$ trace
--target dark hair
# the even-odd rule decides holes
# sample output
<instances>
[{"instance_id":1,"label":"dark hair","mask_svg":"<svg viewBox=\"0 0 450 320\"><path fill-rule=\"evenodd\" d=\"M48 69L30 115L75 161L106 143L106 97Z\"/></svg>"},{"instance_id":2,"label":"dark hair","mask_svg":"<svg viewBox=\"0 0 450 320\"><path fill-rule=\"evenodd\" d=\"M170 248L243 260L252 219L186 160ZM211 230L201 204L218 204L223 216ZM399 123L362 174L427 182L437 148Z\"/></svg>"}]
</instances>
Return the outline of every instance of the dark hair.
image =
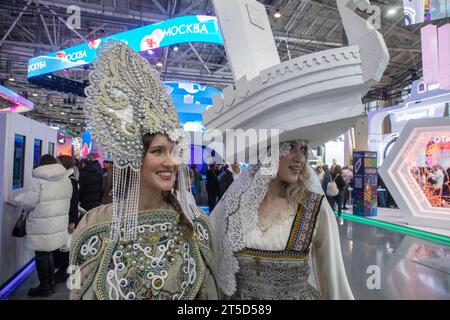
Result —
<instances>
[{"instance_id":1,"label":"dark hair","mask_svg":"<svg viewBox=\"0 0 450 320\"><path fill-rule=\"evenodd\" d=\"M192 236L193 232L193 228L190 222L185 215L179 202L175 196L171 191L163 191L162 194L163 200L174 208L177 213L179 214L180 224L188 229L189 235ZM143 156L144 158L155 136L154 134L145 134L142 138L144 150Z\"/></svg>"},{"instance_id":2,"label":"dark hair","mask_svg":"<svg viewBox=\"0 0 450 320\"><path fill-rule=\"evenodd\" d=\"M89 161L93 161L97 160L96 156L94 155L96 154L91 153L87 155L87 160Z\"/></svg>"},{"instance_id":3,"label":"dark hair","mask_svg":"<svg viewBox=\"0 0 450 320\"><path fill-rule=\"evenodd\" d=\"M57 161L55 157L49 154L46 154L41 156L39 162L39 166L49 165L56 164L57 164Z\"/></svg>"},{"instance_id":4,"label":"dark hair","mask_svg":"<svg viewBox=\"0 0 450 320\"><path fill-rule=\"evenodd\" d=\"M332 174L332 179L334 179L338 176L336 175L340 175L342 171L342 169L340 165L336 165Z\"/></svg>"},{"instance_id":5,"label":"dark hair","mask_svg":"<svg viewBox=\"0 0 450 320\"><path fill-rule=\"evenodd\" d=\"M74 163L73 158L67 155L61 155L57 157L58 159L61 163L66 169L67 170L74 167Z\"/></svg>"}]
</instances>

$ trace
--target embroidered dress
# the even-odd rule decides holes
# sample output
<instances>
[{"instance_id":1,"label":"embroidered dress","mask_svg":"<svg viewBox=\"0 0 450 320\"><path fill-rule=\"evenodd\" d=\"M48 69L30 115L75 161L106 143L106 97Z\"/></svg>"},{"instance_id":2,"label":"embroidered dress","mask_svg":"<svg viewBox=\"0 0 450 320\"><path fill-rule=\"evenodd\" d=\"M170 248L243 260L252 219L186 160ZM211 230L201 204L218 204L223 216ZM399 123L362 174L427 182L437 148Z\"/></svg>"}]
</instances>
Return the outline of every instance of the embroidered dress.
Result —
<instances>
[{"instance_id":1,"label":"embroidered dress","mask_svg":"<svg viewBox=\"0 0 450 320\"><path fill-rule=\"evenodd\" d=\"M292 299L301 300L305 299L312 300L321 299L320 293L307 282L310 273L308 262L312 236L323 196L309 192L307 198L308 207L299 206L298 210L290 208L275 219L269 221L260 219L256 227L246 237L247 248L235 254L236 255L240 268L236 276L237 282L237 293L231 298L238 299ZM290 225L291 232L285 232Z\"/></svg>"},{"instance_id":2,"label":"embroidered dress","mask_svg":"<svg viewBox=\"0 0 450 320\"><path fill-rule=\"evenodd\" d=\"M71 299L128 300L156 300L217 299L216 285L212 273L211 229L204 214L193 220L193 238L188 237L188 230L180 225L178 214L170 208L142 212L138 214L137 237L136 241L110 240L112 205L107 205L90 211L83 219L77 229L71 255L72 275L72 286L76 288L71 293Z\"/></svg>"},{"instance_id":3,"label":"embroidered dress","mask_svg":"<svg viewBox=\"0 0 450 320\"><path fill-rule=\"evenodd\" d=\"M289 212L282 212L277 219L260 219L257 214L258 208L267 190L268 183L276 176L276 167L270 176L256 167L250 167L230 187L228 192L209 217L214 229L214 243L218 285L225 295L234 299L354 299L347 278L341 252L338 229L335 216L329 204L325 199L318 177L310 167L306 167L307 171L305 183L306 189L303 204ZM281 144L280 151L285 147Z\"/></svg>"}]
</instances>

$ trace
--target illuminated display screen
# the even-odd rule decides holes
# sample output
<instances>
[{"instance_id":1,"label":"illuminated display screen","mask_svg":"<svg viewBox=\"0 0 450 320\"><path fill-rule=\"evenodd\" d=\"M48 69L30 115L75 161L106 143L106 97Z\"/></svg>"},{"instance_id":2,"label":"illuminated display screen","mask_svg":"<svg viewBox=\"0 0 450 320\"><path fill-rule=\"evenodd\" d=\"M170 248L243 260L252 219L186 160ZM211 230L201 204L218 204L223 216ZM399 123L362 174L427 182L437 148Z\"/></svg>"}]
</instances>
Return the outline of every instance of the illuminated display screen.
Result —
<instances>
[{"instance_id":1,"label":"illuminated display screen","mask_svg":"<svg viewBox=\"0 0 450 320\"><path fill-rule=\"evenodd\" d=\"M205 131L202 119L202 113L212 105L212 97L223 92L220 89L195 83L185 82L178 82L168 81L164 83L166 91L171 98L177 110L181 124L186 131L192 131L201 132Z\"/></svg>"},{"instance_id":2,"label":"illuminated display screen","mask_svg":"<svg viewBox=\"0 0 450 320\"><path fill-rule=\"evenodd\" d=\"M444 132L440 135L433 136L434 133L428 134L424 140L428 140L424 150L416 149L416 158L410 159L411 167L411 174L428 201L430 206L440 208L450 208L450 196L447 191L450 185L449 177L450 173L450 137L449 132ZM421 157L422 153L425 155Z\"/></svg>"},{"instance_id":3,"label":"illuminated display screen","mask_svg":"<svg viewBox=\"0 0 450 320\"><path fill-rule=\"evenodd\" d=\"M41 158L42 152L42 140L38 139L35 139L34 142L33 161L33 168L35 168L39 166L40 156Z\"/></svg>"},{"instance_id":4,"label":"illuminated display screen","mask_svg":"<svg viewBox=\"0 0 450 320\"><path fill-rule=\"evenodd\" d=\"M450 0L403 0L405 20L405 25L409 25L421 23L439 19L443 19L450 16Z\"/></svg>"},{"instance_id":5,"label":"illuminated display screen","mask_svg":"<svg viewBox=\"0 0 450 320\"><path fill-rule=\"evenodd\" d=\"M52 155L53 156L54 156L55 146L55 144L51 142L48 142L48 154Z\"/></svg>"},{"instance_id":6,"label":"illuminated display screen","mask_svg":"<svg viewBox=\"0 0 450 320\"><path fill-rule=\"evenodd\" d=\"M18 112L22 112L29 111L33 109L33 103L21 96L20 96L11 90L5 87L0 85L0 112L5 112L9 111Z\"/></svg>"},{"instance_id":7,"label":"illuminated display screen","mask_svg":"<svg viewBox=\"0 0 450 320\"><path fill-rule=\"evenodd\" d=\"M449 215L450 201L450 196L448 192L450 185L449 179L450 171L450 127L445 125L438 126L444 122L445 118L440 119L430 119L425 121L438 122L435 127L428 127L414 126L413 119L407 126L408 130L404 129L382 167L381 170L387 172L389 176L382 172L382 177L387 186L391 191L396 188L395 192L399 192L402 198L395 198L396 202L402 206L404 197L408 200L405 203L409 206L415 206L417 209L411 211L413 215L419 215L423 212L435 212L440 215Z\"/></svg>"},{"instance_id":8,"label":"illuminated display screen","mask_svg":"<svg viewBox=\"0 0 450 320\"><path fill-rule=\"evenodd\" d=\"M92 151L92 141L91 139L92 129L89 129L82 134L81 139L82 139L81 152L82 156L85 157Z\"/></svg>"},{"instance_id":9,"label":"illuminated display screen","mask_svg":"<svg viewBox=\"0 0 450 320\"><path fill-rule=\"evenodd\" d=\"M223 44L223 40L220 31L216 17L199 15L197 16L187 16L175 18L106 37L98 39L66 49L53 52L30 59L28 65L28 77L32 77L70 68L84 65L92 63L97 54L97 49L107 40L112 39L125 42L132 48L138 52L168 46L175 44L189 42L206 42L210 43Z\"/></svg>"},{"instance_id":10,"label":"illuminated display screen","mask_svg":"<svg viewBox=\"0 0 450 320\"><path fill-rule=\"evenodd\" d=\"M13 168L13 189L18 189L23 188L24 180L24 173L25 155L26 137L22 135L15 134L14 141L14 145Z\"/></svg>"}]
</instances>

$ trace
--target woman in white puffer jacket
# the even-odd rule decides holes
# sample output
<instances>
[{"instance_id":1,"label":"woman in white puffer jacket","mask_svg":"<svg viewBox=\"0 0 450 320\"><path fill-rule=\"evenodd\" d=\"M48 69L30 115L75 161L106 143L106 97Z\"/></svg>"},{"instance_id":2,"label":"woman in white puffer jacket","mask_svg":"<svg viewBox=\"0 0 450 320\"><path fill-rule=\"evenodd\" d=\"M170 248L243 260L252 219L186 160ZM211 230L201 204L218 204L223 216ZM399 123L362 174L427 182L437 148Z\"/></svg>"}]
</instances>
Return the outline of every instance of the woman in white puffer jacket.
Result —
<instances>
[{"instance_id":1,"label":"woman in white puffer jacket","mask_svg":"<svg viewBox=\"0 0 450 320\"><path fill-rule=\"evenodd\" d=\"M36 267L40 283L39 287L30 289L28 293L31 296L48 296L52 293L54 281L53 276L54 268L52 251L65 246L68 239L68 223L70 203L72 192L72 186L69 176L72 172L67 171L52 155L43 155L40 159L40 166L33 170L33 182L31 190L25 192L16 197L16 200L24 210L29 211L26 222L26 230L25 247L29 250L35 251L36 263Z\"/></svg>"}]
</instances>

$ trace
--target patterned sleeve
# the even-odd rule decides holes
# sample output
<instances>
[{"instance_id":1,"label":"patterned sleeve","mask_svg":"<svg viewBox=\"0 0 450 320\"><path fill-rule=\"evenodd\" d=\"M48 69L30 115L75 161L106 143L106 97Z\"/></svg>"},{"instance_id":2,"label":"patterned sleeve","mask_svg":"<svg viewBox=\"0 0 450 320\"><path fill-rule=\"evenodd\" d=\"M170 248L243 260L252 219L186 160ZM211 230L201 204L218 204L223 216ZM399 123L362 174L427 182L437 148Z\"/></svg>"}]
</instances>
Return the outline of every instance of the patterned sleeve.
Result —
<instances>
[{"instance_id":1,"label":"patterned sleeve","mask_svg":"<svg viewBox=\"0 0 450 320\"><path fill-rule=\"evenodd\" d=\"M91 299L96 299L93 289L93 282L99 266L103 250L109 237L110 222L112 206L108 205L93 209L83 216L74 232L73 237L72 246L70 254L69 279L69 283L71 291L70 296L70 300Z\"/></svg>"},{"instance_id":2,"label":"patterned sleeve","mask_svg":"<svg viewBox=\"0 0 450 320\"><path fill-rule=\"evenodd\" d=\"M212 229L207 216L202 212L199 217L195 218L193 222L193 226L194 236L198 243L203 259L205 262L207 269L204 281L201 289L198 295L198 299L207 300L214 300L218 299L218 291L215 278L215 272L213 254L213 238Z\"/></svg>"}]
</instances>

